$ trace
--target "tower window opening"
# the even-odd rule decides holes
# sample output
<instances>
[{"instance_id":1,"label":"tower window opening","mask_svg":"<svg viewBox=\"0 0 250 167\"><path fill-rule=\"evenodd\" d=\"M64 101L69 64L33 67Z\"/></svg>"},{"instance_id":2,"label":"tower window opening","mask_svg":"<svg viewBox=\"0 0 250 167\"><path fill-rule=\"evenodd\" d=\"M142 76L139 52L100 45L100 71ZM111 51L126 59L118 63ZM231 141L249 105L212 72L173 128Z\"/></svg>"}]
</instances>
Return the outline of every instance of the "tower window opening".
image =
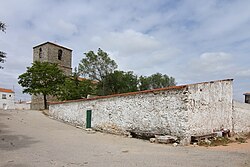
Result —
<instances>
[{"instance_id":1,"label":"tower window opening","mask_svg":"<svg viewBox=\"0 0 250 167\"><path fill-rule=\"evenodd\" d=\"M42 58L42 48L39 48L39 58Z\"/></svg>"}]
</instances>

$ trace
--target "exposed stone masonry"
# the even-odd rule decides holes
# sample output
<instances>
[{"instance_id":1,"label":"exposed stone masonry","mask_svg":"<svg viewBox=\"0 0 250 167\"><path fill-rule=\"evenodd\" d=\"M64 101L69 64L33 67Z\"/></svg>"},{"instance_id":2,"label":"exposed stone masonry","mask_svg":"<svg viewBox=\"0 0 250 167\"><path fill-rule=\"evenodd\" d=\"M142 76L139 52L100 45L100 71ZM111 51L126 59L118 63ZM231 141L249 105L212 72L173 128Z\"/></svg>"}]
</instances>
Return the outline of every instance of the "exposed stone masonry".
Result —
<instances>
[{"instance_id":1,"label":"exposed stone masonry","mask_svg":"<svg viewBox=\"0 0 250 167\"><path fill-rule=\"evenodd\" d=\"M180 138L182 144L189 144L192 135L201 135L210 133L214 130L225 128L232 131L232 79L224 80L187 85L144 91L121 94L94 98L55 103L50 105L49 112L52 117L74 124L86 127L86 110L92 110L92 116L91 120L92 128L110 133L123 134L133 131L170 135Z\"/></svg>"},{"instance_id":2,"label":"exposed stone masonry","mask_svg":"<svg viewBox=\"0 0 250 167\"><path fill-rule=\"evenodd\" d=\"M34 47L33 48L33 62L37 61L44 62L49 62L58 64L58 67L68 76L70 76L72 72L71 61L72 63L72 50L62 46L50 42L47 42L43 43ZM34 96L33 94L32 98L31 109L44 109L43 98L43 96L41 95ZM54 101L58 100L54 97L50 96L48 97L48 101Z\"/></svg>"}]
</instances>

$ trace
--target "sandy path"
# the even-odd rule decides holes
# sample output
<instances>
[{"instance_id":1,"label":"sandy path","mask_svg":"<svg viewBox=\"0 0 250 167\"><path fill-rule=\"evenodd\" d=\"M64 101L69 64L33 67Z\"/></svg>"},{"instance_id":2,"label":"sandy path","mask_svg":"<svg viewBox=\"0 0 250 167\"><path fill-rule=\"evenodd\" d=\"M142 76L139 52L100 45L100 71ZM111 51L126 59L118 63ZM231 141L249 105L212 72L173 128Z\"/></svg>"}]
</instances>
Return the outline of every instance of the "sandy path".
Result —
<instances>
[{"instance_id":1,"label":"sandy path","mask_svg":"<svg viewBox=\"0 0 250 167\"><path fill-rule=\"evenodd\" d=\"M170 145L152 144L147 141L100 133L89 134L85 131L51 119L45 116L41 112L35 111L4 111L0 110L0 167L31 167L35 166L42 167L56 166L61 167L94 166L113 166L117 167L124 166L138 166L149 167L153 166L186 167L194 167L198 166L209 167L231 167L245 167L250 166L250 152L248 143L240 145L235 145L224 147L207 148L201 147L173 147Z\"/></svg>"},{"instance_id":2,"label":"sandy path","mask_svg":"<svg viewBox=\"0 0 250 167\"><path fill-rule=\"evenodd\" d=\"M250 139L249 139L245 141L247 142L245 143L230 143L226 146L221 146L211 147L206 148L210 150L221 151L236 152L241 152L250 153Z\"/></svg>"}]
</instances>

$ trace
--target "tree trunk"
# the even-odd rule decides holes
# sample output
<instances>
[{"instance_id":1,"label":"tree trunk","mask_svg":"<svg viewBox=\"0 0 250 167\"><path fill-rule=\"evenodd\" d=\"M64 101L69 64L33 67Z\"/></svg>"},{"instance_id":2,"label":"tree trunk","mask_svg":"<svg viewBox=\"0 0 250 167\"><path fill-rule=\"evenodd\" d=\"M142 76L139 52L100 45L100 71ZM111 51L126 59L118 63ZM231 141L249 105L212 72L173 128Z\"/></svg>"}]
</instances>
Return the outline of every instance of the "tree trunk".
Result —
<instances>
[{"instance_id":1,"label":"tree trunk","mask_svg":"<svg viewBox=\"0 0 250 167\"><path fill-rule=\"evenodd\" d=\"M45 94L43 94L44 98L44 109L47 109L47 99Z\"/></svg>"},{"instance_id":2,"label":"tree trunk","mask_svg":"<svg viewBox=\"0 0 250 167\"><path fill-rule=\"evenodd\" d=\"M105 95L105 92L104 81L102 83L102 95Z\"/></svg>"}]
</instances>

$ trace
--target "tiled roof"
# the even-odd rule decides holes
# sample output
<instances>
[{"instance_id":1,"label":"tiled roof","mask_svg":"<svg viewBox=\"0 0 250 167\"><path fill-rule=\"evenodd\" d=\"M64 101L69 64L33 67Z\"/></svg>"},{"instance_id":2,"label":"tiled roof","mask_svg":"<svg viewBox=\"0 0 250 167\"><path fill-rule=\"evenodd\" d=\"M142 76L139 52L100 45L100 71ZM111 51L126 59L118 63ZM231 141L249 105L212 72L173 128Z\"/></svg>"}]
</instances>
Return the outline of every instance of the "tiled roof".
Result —
<instances>
[{"instance_id":1,"label":"tiled roof","mask_svg":"<svg viewBox=\"0 0 250 167\"><path fill-rule=\"evenodd\" d=\"M81 81L89 80L89 79L81 77L78 77L78 80ZM97 84L99 82L97 81L92 80L91 82L94 84Z\"/></svg>"},{"instance_id":2,"label":"tiled roof","mask_svg":"<svg viewBox=\"0 0 250 167\"><path fill-rule=\"evenodd\" d=\"M78 78L79 81L83 81L88 80L86 78L78 77Z\"/></svg>"},{"instance_id":3,"label":"tiled roof","mask_svg":"<svg viewBox=\"0 0 250 167\"><path fill-rule=\"evenodd\" d=\"M247 92L242 95L250 95L250 92Z\"/></svg>"},{"instance_id":4,"label":"tiled roof","mask_svg":"<svg viewBox=\"0 0 250 167\"><path fill-rule=\"evenodd\" d=\"M0 88L0 92L10 93L14 93L15 92L10 89Z\"/></svg>"}]
</instances>

